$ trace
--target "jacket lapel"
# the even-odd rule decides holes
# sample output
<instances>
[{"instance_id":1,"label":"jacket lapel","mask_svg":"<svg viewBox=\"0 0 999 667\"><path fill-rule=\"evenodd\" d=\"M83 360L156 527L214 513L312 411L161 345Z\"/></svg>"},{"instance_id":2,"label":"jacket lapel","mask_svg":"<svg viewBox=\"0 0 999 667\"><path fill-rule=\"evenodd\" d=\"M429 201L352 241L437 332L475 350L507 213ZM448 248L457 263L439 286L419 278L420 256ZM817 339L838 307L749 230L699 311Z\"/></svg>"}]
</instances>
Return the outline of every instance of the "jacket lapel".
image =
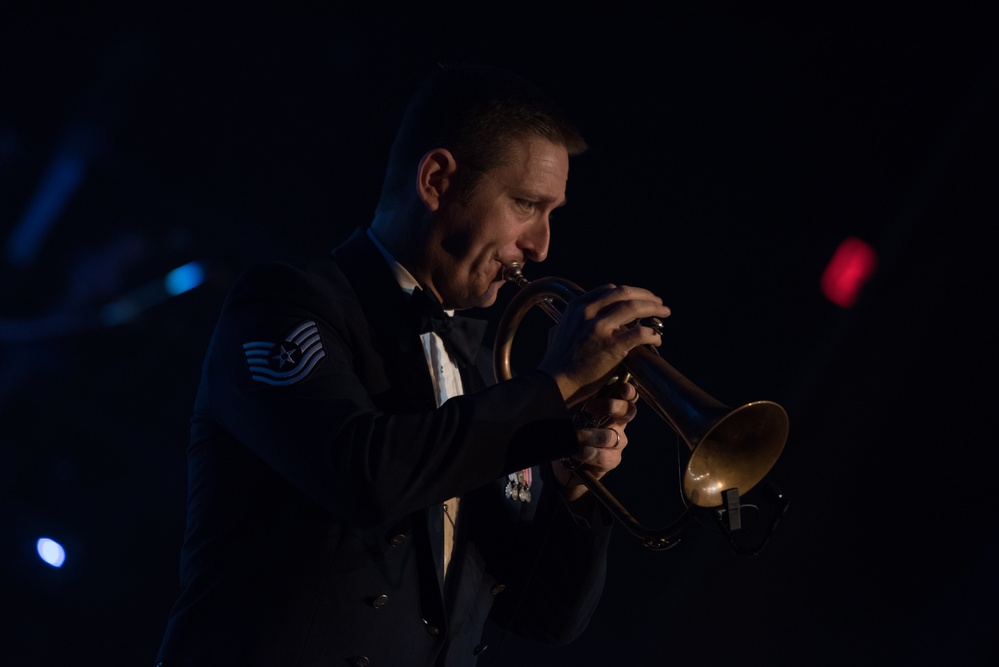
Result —
<instances>
[{"instance_id":1,"label":"jacket lapel","mask_svg":"<svg viewBox=\"0 0 999 667\"><path fill-rule=\"evenodd\" d=\"M385 373L400 401L413 407L434 406L433 388L418 334L413 328L409 315L409 296L402 291L382 256L368 237L363 228L359 228L342 244L333 250L334 257L356 293L363 312L369 323L375 345L385 362Z\"/></svg>"}]
</instances>

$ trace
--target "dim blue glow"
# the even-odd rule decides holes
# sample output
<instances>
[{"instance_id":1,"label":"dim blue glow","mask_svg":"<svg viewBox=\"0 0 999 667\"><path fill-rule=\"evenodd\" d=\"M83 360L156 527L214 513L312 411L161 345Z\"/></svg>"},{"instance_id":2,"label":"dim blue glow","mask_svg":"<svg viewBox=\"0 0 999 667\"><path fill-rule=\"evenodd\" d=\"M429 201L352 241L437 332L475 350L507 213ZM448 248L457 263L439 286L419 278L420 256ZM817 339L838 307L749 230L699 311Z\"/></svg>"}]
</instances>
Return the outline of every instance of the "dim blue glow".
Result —
<instances>
[{"instance_id":1,"label":"dim blue glow","mask_svg":"<svg viewBox=\"0 0 999 667\"><path fill-rule=\"evenodd\" d=\"M101 314L102 322L107 326L115 326L129 321L137 314L138 310L133 304L124 300L109 303L102 309Z\"/></svg>"},{"instance_id":2,"label":"dim blue glow","mask_svg":"<svg viewBox=\"0 0 999 667\"><path fill-rule=\"evenodd\" d=\"M39 556L48 564L59 569L64 564L66 555L63 547L57 542L48 538L39 538L36 545Z\"/></svg>"},{"instance_id":3,"label":"dim blue glow","mask_svg":"<svg viewBox=\"0 0 999 667\"><path fill-rule=\"evenodd\" d=\"M16 226L7 246L7 257L13 263L20 266L26 266L32 263L51 227L82 180L86 170L87 162L83 155L70 151L64 151L55 157L28 208Z\"/></svg>"},{"instance_id":4,"label":"dim blue glow","mask_svg":"<svg viewBox=\"0 0 999 667\"><path fill-rule=\"evenodd\" d=\"M172 297L188 291L196 287L202 283L204 278L204 270L200 263L196 262L191 262L169 272L164 280L164 286L166 290Z\"/></svg>"},{"instance_id":5,"label":"dim blue glow","mask_svg":"<svg viewBox=\"0 0 999 667\"><path fill-rule=\"evenodd\" d=\"M141 286L129 292L116 301L108 304L101 311L102 322L107 326L114 326L128 322L147 309L162 302L166 299L186 292L198 286L203 282L205 273L203 266L198 262L190 262L171 271L162 280L158 279Z\"/></svg>"}]
</instances>

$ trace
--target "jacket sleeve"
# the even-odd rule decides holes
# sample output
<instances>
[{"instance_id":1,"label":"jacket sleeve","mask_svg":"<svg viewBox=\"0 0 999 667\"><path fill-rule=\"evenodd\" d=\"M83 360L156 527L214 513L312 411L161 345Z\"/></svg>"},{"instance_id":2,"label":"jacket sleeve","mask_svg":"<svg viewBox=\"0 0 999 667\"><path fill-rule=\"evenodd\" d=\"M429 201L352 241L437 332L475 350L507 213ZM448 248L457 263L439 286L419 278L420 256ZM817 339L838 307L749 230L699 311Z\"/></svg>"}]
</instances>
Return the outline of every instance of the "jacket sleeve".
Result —
<instances>
[{"instance_id":1,"label":"jacket sleeve","mask_svg":"<svg viewBox=\"0 0 999 667\"><path fill-rule=\"evenodd\" d=\"M511 471L570 454L575 448L575 435L556 384L544 373L532 373L447 402L437 410L431 402L383 408L379 397L392 390L384 357L351 292L285 265L266 265L241 278L229 296L209 349L195 421L202 421L201 437L211 437L212 428L222 428L327 510L361 528L401 516L481 486Z\"/></svg>"}]
</instances>

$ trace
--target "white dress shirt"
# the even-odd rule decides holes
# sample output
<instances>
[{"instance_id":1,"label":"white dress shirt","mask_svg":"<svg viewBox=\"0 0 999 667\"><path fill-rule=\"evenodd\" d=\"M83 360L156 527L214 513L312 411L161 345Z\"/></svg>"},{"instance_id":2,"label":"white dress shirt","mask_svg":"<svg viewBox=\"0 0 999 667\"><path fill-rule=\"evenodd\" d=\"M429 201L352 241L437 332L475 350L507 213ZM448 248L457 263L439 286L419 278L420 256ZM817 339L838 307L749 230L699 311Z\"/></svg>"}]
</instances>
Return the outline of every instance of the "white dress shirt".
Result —
<instances>
[{"instance_id":1,"label":"white dress shirt","mask_svg":"<svg viewBox=\"0 0 999 667\"><path fill-rule=\"evenodd\" d=\"M421 333L421 341L435 392L436 404L439 408L449 398L463 394L462 382L458 368L446 349L440 336L433 332ZM390 266L401 288L408 294L412 294L415 289L422 289L409 271L395 260L369 227L366 233ZM446 575L453 548L454 538L454 529L456 524L459 500L456 496L444 502L444 574ZM448 317L453 316L455 310L444 310Z\"/></svg>"}]
</instances>

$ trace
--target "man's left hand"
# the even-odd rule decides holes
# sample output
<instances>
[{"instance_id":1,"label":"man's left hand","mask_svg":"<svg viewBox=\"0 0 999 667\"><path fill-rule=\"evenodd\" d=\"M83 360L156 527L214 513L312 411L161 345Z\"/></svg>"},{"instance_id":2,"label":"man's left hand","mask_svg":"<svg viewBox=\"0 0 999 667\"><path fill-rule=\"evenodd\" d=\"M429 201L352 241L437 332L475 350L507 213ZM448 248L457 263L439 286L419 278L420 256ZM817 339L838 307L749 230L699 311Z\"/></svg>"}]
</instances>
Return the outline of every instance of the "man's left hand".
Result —
<instances>
[{"instance_id":1,"label":"man's left hand","mask_svg":"<svg viewBox=\"0 0 999 667\"><path fill-rule=\"evenodd\" d=\"M625 427L634 417L637 411L636 405L638 394L634 386L626 382L609 385L606 391L588 400L582 408L582 418L597 426L589 426L576 430L580 449L573 457L598 479L620 464L623 450L628 442ZM554 472L564 488L567 500L571 502L581 499L587 490L581 480L557 460L553 465Z\"/></svg>"}]
</instances>

